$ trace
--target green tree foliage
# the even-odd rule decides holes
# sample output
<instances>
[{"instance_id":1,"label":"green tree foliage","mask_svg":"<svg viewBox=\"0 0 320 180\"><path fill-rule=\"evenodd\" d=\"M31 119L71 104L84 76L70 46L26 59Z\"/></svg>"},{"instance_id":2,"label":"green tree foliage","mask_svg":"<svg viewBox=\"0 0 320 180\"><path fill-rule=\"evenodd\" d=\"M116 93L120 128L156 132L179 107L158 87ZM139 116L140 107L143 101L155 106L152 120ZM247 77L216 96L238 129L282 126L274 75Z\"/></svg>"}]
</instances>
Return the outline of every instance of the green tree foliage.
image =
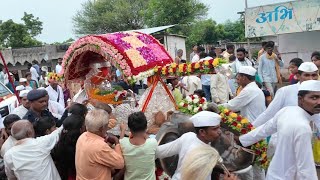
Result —
<instances>
[{"instance_id":1,"label":"green tree foliage","mask_svg":"<svg viewBox=\"0 0 320 180\"><path fill-rule=\"evenodd\" d=\"M31 14L29 14L25 13L23 18L24 24L16 23L12 20L11 19L7 21L0 23L0 46L3 47L7 47L18 48L27 47L38 46L42 44L41 42L35 39L35 36L39 35L41 33L42 29L42 22L38 19L40 18L36 18Z\"/></svg>"},{"instance_id":2,"label":"green tree foliage","mask_svg":"<svg viewBox=\"0 0 320 180\"><path fill-rule=\"evenodd\" d=\"M147 7L148 1L146 0L97 0L93 2L89 0L83 4L83 9L76 14L73 18L74 25L75 29L75 33L80 35L89 34L100 34L104 33L122 31L134 29L139 29L144 27L144 12Z\"/></svg>"},{"instance_id":3,"label":"green tree foliage","mask_svg":"<svg viewBox=\"0 0 320 180\"><path fill-rule=\"evenodd\" d=\"M221 25L217 25L217 23L211 19L209 19L207 20L199 21L193 24L192 25L190 29L188 38L187 39L187 46L190 47L196 44L214 44L224 36L224 27Z\"/></svg>"},{"instance_id":4,"label":"green tree foliage","mask_svg":"<svg viewBox=\"0 0 320 180\"><path fill-rule=\"evenodd\" d=\"M153 27L174 24L187 24L192 23L198 20L205 18L207 14L208 8L205 4L202 3L197 0L149 0L148 10L147 8L146 12L147 12L145 17L146 23L149 27Z\"/></svg>"},{"instance_id":5,"label":"green tree foliage","mask_svg":"<svg viewBox=\"0 0 320 180\"><path fill-rule=\"evenodd\" d=\"M245 35L245 27L244 22L243 22L239 20L234 22L228 21L223 25L224 27L225 35L223 39L232 42L242 42L246 40Z\"/></svg>"},{"instance_id":6,"label":"green tree foliage","mask_svg":"<svg viewBox=\"0 0 320 180\"><path fill-rule=\"evenodd\" d=\"M32 38L33 37L34 37L40 34L41 34L42 29L43 31L42 24L43 24L39 19L39 17L34 18L33 14L29 14L25 12L24 13L24 17L20 20L23 20L26 28L27 28L28 31Z\"/></svg>"},{"instance_id":7,"label":"green tree foliage","mask_svg":"<svg viewBox=\"0 0 320 180\"><path fill-rule=\"evenodd\" d=\"M59 45L72 44L75 40L72 38L70 38L62 42L55 42L51 44L53 45Z\"/></svg>"}]
</instances>

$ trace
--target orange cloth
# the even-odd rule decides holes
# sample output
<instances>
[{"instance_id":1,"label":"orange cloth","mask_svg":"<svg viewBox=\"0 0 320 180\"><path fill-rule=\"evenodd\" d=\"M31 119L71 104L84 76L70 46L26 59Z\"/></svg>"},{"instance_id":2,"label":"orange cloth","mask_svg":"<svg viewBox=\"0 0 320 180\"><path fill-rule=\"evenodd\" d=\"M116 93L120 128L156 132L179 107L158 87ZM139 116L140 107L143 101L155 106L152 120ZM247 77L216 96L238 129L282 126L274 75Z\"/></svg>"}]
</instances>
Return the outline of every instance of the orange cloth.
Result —
<instances>
[{"instance_id":1,"label":"orange cloth","mask_svg":"<svg viewBox=\"0 0 320 180\"><path fill-rule=\"evenodd\" d=\"M124 166L124 160L121 154L119 154L114 150L106 143L105 143L103 138L95 134L88 132L84 132L79 138L76 145L76 155L75 159L77 176L76 179L79 180L111 180L111 169L122 169Z\"/></svg>"},{"instance_id":2,"label":"orange cloth","mask_svg":"<svg viewBox=\"0 0 320 180\"><path fill-rule=\"evenodd\" d=\"M244 88L242 86L238 86L237 90L236 91L236 96L238 96L242 90Z\"/></svg>"},{"instance_id":3,"label":"orange cloth","mask_svg":"<svg viewBox=\"0 0 320 180\"><path fill-rule=\"evenodd\" d=\"M259 61L261 54L262 56L265 52L265 50L263 48L259 50L258 54L257 63Z\"/></svg>"}]
</instances>

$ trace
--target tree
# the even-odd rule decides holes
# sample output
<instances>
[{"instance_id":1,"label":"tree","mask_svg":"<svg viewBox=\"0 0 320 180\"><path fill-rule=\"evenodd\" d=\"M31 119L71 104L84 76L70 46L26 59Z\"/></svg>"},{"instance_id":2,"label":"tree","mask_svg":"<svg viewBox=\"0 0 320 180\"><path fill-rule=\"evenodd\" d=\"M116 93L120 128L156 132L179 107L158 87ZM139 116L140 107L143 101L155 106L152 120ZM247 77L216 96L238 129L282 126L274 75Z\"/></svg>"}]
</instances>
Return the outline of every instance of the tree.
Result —
<instances>
[{"instance_id":1,"label":"tree","mask_svg":"<svg viewBox=\"0 0 320 180\"><path fill-rule=\"evenodd\" d=\"M240 20L233 22L232 22L228 20L224 25L225 35L223 39L232 42L242 42L246 40L245 35L245 27L244 22L240 21Z\"/></svg>"},{"instance_id":2,"label":"tree","mask_svg":"<svg viewBox=\"0 0 320 180\"><path fill-rule=\"evenodd\" d=\"M40 34L41 34L42 29L43 31L42 24L43 24L39 19L39 17L36 17L36 18L31 14L27 14L25 11L24 13L24 17L20 20L23 20L26 28L27 28L28 31L32 38L33 37L34 37Z\"/></svg>"},{"instance_id":3,"label":"tree","mask_svg":"<svg viewBox=\"0 0 320 180\"><path fill-rule=\"evenodd\" d=\"M72 38L70 38L62 42L55 42L51 44L53 45L59 45L72 44L75 40Z\"/></svg>"},{"instance_id":4,"label":"tree","mask_svg":"<svg viewBox=\"0 0 320 180\"><path fill-rule=\"evenodd\" d=\"M148 4L148 0L96 0L95 2L89 1L83 4L83 9L77 12L77 14L73 18L75 33L79 35L88 34L98 34L129 30L136 29L140 29L144 27L144 12Z\"/></svg>"},{"instance_id":5,"label":"tree","mask_svg":"<svg viewBox=\"0 0 320 180\"><path fill-rule=\"evenodd\" d=\"M196 44L216 44L218 40L221 40L224 36L224 28L221 24L217 25L217 23L211 19L207 19L209 20L205 20L199 21L193 24L192 25L189 31L189 34L187 40L187 46L190 47Z\"/></svg>"},{"instance_id":6,"label":"tree","mask_svg":"<svg viewBox=\"0 0 320 180\"><path fill-rule=\"evenodd\" d=\"M148 10L147 8L146 12L147 12L145 17L146 23L149 27L153 27L160 26L175 24L187 24L195 22L196 20L200 20L206 17L208 9L205 4L200 2L197 0L149 0Z\"/></svg>"},{"instance_id":7,"label":"tree","mask_svg":"<svg viewBox=\"0 0 320 180\"><path fill-rule=\"evenodd\" d=\"M24 47L29 47L42 45L43 44L34 37L38 35L41 33L42 29L42 22L38 19L40 18L36 18L31 14L24 13L24 17L22 19L24 22L24 24L16 23L12 20L11 19L7 21L0 23L0 46L5 47L19 48Z\"/></svg>"}]
</instances>

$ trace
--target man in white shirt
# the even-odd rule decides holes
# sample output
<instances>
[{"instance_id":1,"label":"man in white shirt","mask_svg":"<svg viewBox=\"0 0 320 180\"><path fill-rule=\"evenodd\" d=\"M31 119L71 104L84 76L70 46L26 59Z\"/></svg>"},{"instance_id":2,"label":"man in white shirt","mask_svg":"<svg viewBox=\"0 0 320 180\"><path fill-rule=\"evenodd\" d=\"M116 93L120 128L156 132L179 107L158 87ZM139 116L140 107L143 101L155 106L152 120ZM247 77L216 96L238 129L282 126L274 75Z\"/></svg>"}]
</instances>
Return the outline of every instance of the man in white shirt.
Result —
<instances>
[{"instance_id":1,"label":"man in white shirt","mask_svg":"<svg viewBox=\"0 0 320 180\"><path fill-rule=\"evenodd\" d=\"M61 87L56 80L50 79L49 81L49 85L46 89L47 93L48 91L49 99L56 102L58 102L64 109L65 107L64 96L63 91Z\"/></svg>"},{"instance_id":2,"label":"man in white shirt","mask_svg":"<svg viewBox=\"0 0 320 180\"><path fill-rule=\"evenodd\" d=\"M187 154L194 149L202 145L206 145L218 139L221 133L220 126L221 117L217 114L212 112L206 111L202 111L195 115L190 118L195 128L196 133L190 132L184 134L179 138L172 142L159 146L158 146L156 154L157 158L163 158L170 157L174 155L179 155L179 159L177 168L174 175L173 174L172 180L181 180L181 175L182 165L185 159ZM206 178L211 180L211 175Z\"/></svg>"},{"instance_id":3,"label":"man in white shirt","mask_svg":"<svg viewBox=\"0 0 320 180\"><path fill-rule=\"evenodd\" d=\"M233 77L234 77L238 74L240 67L245 66L251 66L252 68L252 62L249 60L245 58L245 54L246 50L243 48L238 48L237 51L237 59L231 64L231 68L233 73Z\"/></svg>"},{"instance_id":4,"label":"man in white shirt","mask_svg":"<svg viewBox=\"0 0 320 180\"><path fill-rule=\"evenodd\" d=\"M58 62L55 68L56 73L59 74L60 74L60 73L62 69L62 58L58 58Z\"/></svg>"},{"instance_id":5,"label":"man in white shirt","mask_svg":"<svg viewBox=\"0 0 320 180\"><path fill-rule=\"evenodd\" d=\"M196 53L197 49L198 46L196 45L194 46L193 46L192 50L193 50L191 54L190 53L190 57L189 62L191 62L193 58Z\"/></svg>"},{"instance_id":6,"label":"man in white shirt","mask_svg":"<svg viewBox=\"0 0 320 180\"><path fill-rule=\"evenodd\" d=\"M239 85L243 87L243 88L239 95L234 98L226 103L225 103L221 105L235 112L241 111L240 112L240 114L244 117L248 118L248 119L251 123L254 122L257 117L266 109L265 102L265 97L262 91L257 85L255 82L255 77L256 71L253 67L249 66L241 66L237 75L237 82Z\"/></svg>"},{"instance_id":7,"label":"man in white shirt","mask_svg":"<svg viewBox=\"0 0 320 180\"><path fill-rule=\"evenodd\" d=\"M261 89L257 85L255 81L255 77L256 71L252 66L241 66L238 73L236 77L238 85L243 87L242 91L233 99L221 105L235 112L239 111L242 116L247 118L251 123L254 122L257 117L266 109L265 102L265 97ZM248 180L252 179L257 180L264 180L264 171L256 166L253 166L253 169L247 173L242 175L242 178Z\"/></svg>"},{"instance_id":8,"label":"man in white shirt","mask_svg":"<svg viewBox=\"0 0 320 180\"><path fill-rule=\"evenodd\" d=\"M63 108L62 105L55 101L53 101L49 99L48 104L48 109L52 114L55 118L60 119L61 119L62 116L65 110L64 106ZM38 88L38 90L47 90L43 87L39 87L41 88Z\"/></svg>"},{"instance_id":9,"label":"man in white shirt","mask_svg":"<svg viewBox=\"0 0 320 180\"><path fill-rule=\"evenodd\" d=\"M25 78L20 78L19 80L19 84L23 86L24 88L24 89L28 90L32 90L33 88L31 86L27 84L27 79Z\"/></svg>"},{"instance_id":10,"label":"man in white shirt","mask_svg":"<svg viewBox=\"0 0 320 180\"><path fill-rule=\"evenodd\" d=\"M21 118L15 114L11 114L7 116L4 119L3 123L5 127L5 130L8 136L9 136L2 146L1 149L1 157L4 157L5 153L11 148L15 145L16 141L16 139L11 136L11 129L13 125L16 121L21 120Z\"/></svg>"},{"instance_id":11,"label":"man in white shirt","mask_svg":"<svg viewBox=\"0 0 320 180\"><path fill-rule=\"evenodd\" d=\"M6 174L8 179L31 180L29 179L38 180L59 180L61 179L52 159L50 154L52 149L53 149L58 141L63 128L61 127L50 134L45 136L39 137L35 139L35 135L33 127L31 123L27 120L20 120L13 124L11 131L12 135L17 141L16 145L7 151L7 152L4 156L4 161Z\"/></svg>"},{"instance_id":12,"label":"man in white shirt","mask_svg":"<svg viewBox=\"0 0 320 180\"><path fill-rule=\"evenodd\" d=\"M210 84L211 91L212 101L218 104L225 103L227 103L229 99L229 97L233 97L230 87L228 83L228 77L223 74L219 72L217 73L212 75L211 78L211 86Z\"/></svg>"},{"instance_id":13,"label":"man in white shirt","mask_svg":"<svg viewBox=\"0 0 320 180\"><path fill-rule=\"evenodd\" d=\"M200 89L202 89L202 86L200 78L196 76L187 76L183 77L182 81L181 81L185 88L185 90L183 87L182 92L182 94L186 96L188 96L194 94L194 91Z\"/></svg>"},{"instance_id":14,"label":"man in white shirt","mask_svg":"<svg viewBox=\"0 0 320 180\"><path fill-rule=\"evenodd\" d=\"M28 68L30 71L31 75L31 79L37 82L38 85L38 79L39 81L38 77L39 79L39 75L37 71L32 65L33 64L28 64Z\"/></svg>"},{"instance_id":15,"label":"man in white shirt","mask_svg":"<svg viewBox=\"0 0 320 180\"><path fill-rule=\"evenodd\" d=\"M29 90L23 90L19 92L20 101L21 105L14 109L11 113L11 114L15 114L17 115L22 119L28 111L28 110L30 107L30 106L29 102L27 98L27 94L29 93Z\"/></svg>"},{"instance_id":16,"label":"man in white shirt","mask_svg":"<svg viewBox=\"0 0 320 180\"><path fill-rule=\"evenodd\" d=\"M246 147L251 145L275 133L278 133L278 141L276 150L267 172L267 180L272 180L276 179L283 180L316 180L318 179L315 166L312 149L312 132L310 124L313 115L320 113L320 81L314 80L301 82L298 93L298 106L289 106L282 109L273 116L275 117L266 123L247 134L240 136L239 140L242 145Z\"/></svg>"},{"instance_id":17,"label":"man in white shirt","mask_svg":"<svg viewBox=\"0 0 320 180\"><path fill-rule=\"evenodd\" d=\"M195 54L192 59L191 62L192 63L198 62L200 59L200 54L202 51L203 53L205 49L203 47L199 46L197 46L197 48L195 52Z\"/></svg>"},{"instance_id":18,"label":"man in white shirt","mask_svg":"<svg viewBox=\"0 0 320 180\"><path fill-rule=\"evenodd\" d=\"M288 106L296 106L298 102L298 89L301 83L308 80L317 80L318 78L318 70L317 66L310 62L304 62L298 67L298 71L297 78L299 79L299 83L283 87L277 90L277 92L274 98L265 111L257 117L255 121L252 123L254 127L258 127L262 125L274 117L275 114L281 109Z\"/></svg>"},{"instance_id":19,"label":"man in white shirt","mask_svg":"<svg viewBox=\"0 0 320 180\"><path fill-rule=\"evenodd\" d=\"M276 113L283 108L289 106L297 106L298 100L298 95L297 97L299 87L302 82L310 80L317 80L318 78L318 68L313 63L309 62L305 62L300 65L298 69L298 74L296 75L299 80L300 80L299 83L283 87L278 90L274 98L265 111L257 117L257 119L252 123L254 127L258 127L262 125L273 118ZM275 133L271 138L268 145L268 156L272 156L274 154L277 142L277 136Z\"/></svg>"}]
</instances>

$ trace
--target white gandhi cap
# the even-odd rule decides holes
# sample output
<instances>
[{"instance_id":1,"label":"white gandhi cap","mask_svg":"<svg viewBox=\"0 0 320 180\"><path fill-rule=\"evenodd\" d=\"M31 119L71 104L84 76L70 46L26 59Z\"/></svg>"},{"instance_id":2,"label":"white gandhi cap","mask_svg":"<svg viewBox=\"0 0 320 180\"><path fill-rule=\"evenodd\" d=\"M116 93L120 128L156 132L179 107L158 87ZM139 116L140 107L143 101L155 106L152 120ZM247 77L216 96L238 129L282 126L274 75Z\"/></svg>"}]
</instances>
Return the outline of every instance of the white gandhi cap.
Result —
<instances>
[{"instance_id":1,"label":"white gandhi cap","mask_svg":"<svg viewBox=\"0 0 320 180\"><path fill-rule=\"evenodd\" d=\"M196 127L211 127L220 125L221 120L221 116L220 115L213 112L207 111L201 111L190 118L195 128Z\"/></svg>"},{"instance_id":2,"label":"white gandhi cap","mask_svg":"<svg viewBox=\"0 0 320 180\"><path fill-rule=\"evenodd\" d=\"M312 72L318 71L318 69L316 65L314 63L310 62L305 62L301 64L298 69L299 71L308 72L310 72L308 73Z\"/></svg>"},{"instance_id":3,"label":"white gandhi cap","mask_svg":"<svg viewBox=\"0 0 320 180\"><path fill-rule=\"evenodd\" d=\"M21 92L20 90L19 97L27 97L27 94L31 91L27 90L22 90Z\"/></svg>"},{"instance_id":4,"label":"white gandhi cap","mask_svg":"<svg viewBox=\"0 0 320 180\"><path fill-rule=\"evenodd\" d=\"M239 72L238 73L250 75L251 76L255 76L256 73L256 69L250 66L242 66L239 68Z\"/></svg>"},{"instance_id":5,"label":"white gandhi cap","mask_svg":"<svg viewBox=\"0 0 320 180\"><path fill-rule=\"evenodd\" d=\"M21 91L27 89L22 85L20 85L16 87L17 92L18 91Z\"/></svg>"},{"instance_id":6,"label":"white gandhi cap","mask_svg":"<svg viewBox=\"0 0 320 180\"><path fill-rule=\"evenodd\" d=\"M307 81L303 81L299 87L299 91L320 91L320 81L318 80L309 80Z\"/></svg>"},{"instance_id":7,"label":"white gandhi cap","mask_svg":"<svg viewBox=\"0 0 320 180\"><path fill-rule=\"evenodd\" d=\"M25 78L20 78L19 81L20 83L27 82L27 79Z\"/></svg>"}]
</instances>

